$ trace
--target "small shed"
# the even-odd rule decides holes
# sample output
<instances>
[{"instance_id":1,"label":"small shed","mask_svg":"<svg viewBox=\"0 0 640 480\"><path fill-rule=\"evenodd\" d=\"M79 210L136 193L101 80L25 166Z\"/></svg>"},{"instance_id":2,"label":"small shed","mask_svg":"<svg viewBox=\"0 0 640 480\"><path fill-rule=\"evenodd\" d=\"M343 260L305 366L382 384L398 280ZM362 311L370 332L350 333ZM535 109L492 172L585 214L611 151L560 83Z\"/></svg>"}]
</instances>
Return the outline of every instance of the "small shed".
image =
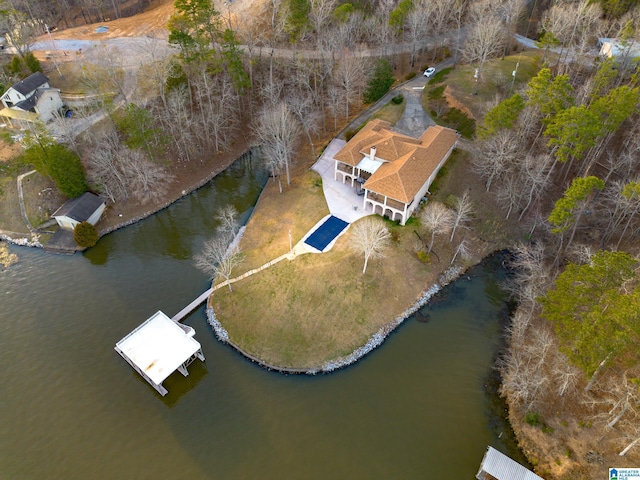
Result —
<instances>
[{"instance_id":1,"label":"small shed","mask_svg":"<svg viewBox=\"0 0 640 480\"><path fill-rule=\"evenodd\" d=\"M485 454L478 472L475 479L482 480L543 480L543 479L523 466L497 450L490 446Z\"/></svg>"},{"instance_id":2,"label":"small shed","mask_svg":"<svg viewBox=\"0 0 640 480\"><path fill-rule=\"evenodd\" d=\"M160 310L116 344L115 349L135 370L163 396L169 393L162 384L171 374L177 370L184 376L188 376L187 366L191 364L195 359L205 360L200 344L194 339L195 331L190 327L181 324L172 320L162 312Z\"/></svg>"},{"instance_id":3,"label":"small shed","mask_svg":"<svg viewBox=\"0 0 640 480\"><path fill-rule=\"evenodd\" d=\"M89 192L85 192L82 196L69 200L63 205L52 215L60 227L70 230L74 230L77 224L85 221L93 225L98 222L106 206L105 202L98 196Z\"/></svg>"}]
</instances>

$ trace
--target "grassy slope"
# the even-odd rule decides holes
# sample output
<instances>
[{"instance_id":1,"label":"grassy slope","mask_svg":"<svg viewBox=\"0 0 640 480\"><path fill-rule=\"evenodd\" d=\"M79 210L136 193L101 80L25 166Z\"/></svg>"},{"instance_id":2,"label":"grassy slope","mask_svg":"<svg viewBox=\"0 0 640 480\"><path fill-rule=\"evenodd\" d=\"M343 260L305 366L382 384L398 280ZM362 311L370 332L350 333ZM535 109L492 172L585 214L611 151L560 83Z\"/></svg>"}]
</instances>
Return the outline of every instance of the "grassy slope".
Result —
<instances>
[{"instance_id":1,"label":"grassy slope","mask_svg":"<svg viewBox=\"0 0 640 480\"><path fill-rule=\"evenodd\" d=\"M416 253L422 247L415 230L426 238L417 221L413 220L404 228L388 221L397 238L383 259L370 261L366 274L362 276L363 256L349 249L350 230L338 240L334 249L327 253L302 255L291 262L286 260L233 285L233 293L221 288L212 296L211 301L218 318L229 332L231 340L249 353L272 365L283 367L310 368L348 354L365 343L373 333L400 314L417 299L421 292L437 281L438 275L447 268L454 251L463 236L470 243L474 258L457 262L474 263L488 253L507 244L506 227L493 203L485 204L487 215L474 220L474 232L462 228L452 244L445 238L437 239L429 265L418 260ZM293 180L292 186L281 195L273 184L264 191L240 245L248 258L237 274L260 265L288 251L288 229L293 225L306 225L291 231L295 242L327 212L321 188L316 183L314 173L309 172ZM435 199L443 201L451 194L458 195L469 189L474 196L483 195L482 183L469 171L469 156L460 151L449 164L446 175L438 181L439 187Z\"/></svg>"},{"instance_id":2,"label":"grassy slope","mask_svg":"<svg viewBox=\"0 0 640 480\"><path fill-rule=\"evenodd\" d=\"M539 62L542 53L537 51L527 51L516 55L508 56L503 60L497 59L485 63L481 80L478 87L478 95L473 95L475 84L474 76L475 67L470 65L460 65L450 73L446 81L447 85L449 85L456 100L461 103L471 111L476 119L483 119L487 102L492 102L498 97L508 96L509 92L515 93L521 88L536 74L540 67ZM512 73L516 67L519 63L513 89L510 89L513 81Z\"/></svg>"}]
</instances>

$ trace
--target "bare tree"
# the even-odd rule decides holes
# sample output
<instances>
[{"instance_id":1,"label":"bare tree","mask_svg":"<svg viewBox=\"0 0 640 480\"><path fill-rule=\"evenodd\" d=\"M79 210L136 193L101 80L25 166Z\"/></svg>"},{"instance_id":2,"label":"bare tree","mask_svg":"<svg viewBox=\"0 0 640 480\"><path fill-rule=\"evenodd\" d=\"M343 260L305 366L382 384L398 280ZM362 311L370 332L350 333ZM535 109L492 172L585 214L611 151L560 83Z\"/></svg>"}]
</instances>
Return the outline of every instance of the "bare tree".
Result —
<instances>
[{"instance_id":1,"label":"bare tree","mask_svg":"<svg viewBox=\"0 0 640 480\"><path fill-rule=\"evenodd\" d=\"M191 83L195 88L198 105L200 129L209 133L205 138L213 140L213 145L216 152L226 149L230 145L232 136L238 125L238 110L237 95L229 78L224 74L219 74L212 78L206 71L202 71L200 76Z\"/></svg>"},{"instance_id":2,"label":"bare tree","mask_svg":"<svg viewBox=\"0 0 640 480\"><path fill-rule=\"evenodd\" d=\"M410 60L411 67L414 67L418 43L426 37L428 32L432 35L437 34L431 30L430 19L433 13L429 7L434 3L421 0L414 3L413 7L409 12L405 21L405 31L411 45Z\"/></svg>"},{"instance_id":3,"label":"bare tree","mask_svg":"<svg viewBox=\"0 0 640 480\"><path fill-rule=\"evenodd\" d=\"M202 252L194 257L194 262L196 266L210 276L214 282L220 278L224 278L227 283L230 292L232 292L231 282L229 283L233 270L243 262L243 256L238 245L233 243L231 245L226 237L222 236L217 236L205 242Z\"/></svg>"},{"instance_id":4,"label":"bare tree","mask_svg":"<svg viewBox=\"0 0 640 480\"><path fill-rule=\"evenodd\" d=\"M395 2L392 0L381 0L377 5L374 16L367 19L363 25L363 33L368 42L381 46L383 56L387 55L389 46L393 44L393 31L389 21L390 13L395 7Z\"/></svg>"},{"instance_id":5,"label":"bare tree","mask_svg":"<svg viewBox=\"0 0 640 480\"><path fill-rule=\"evenodd\" d=\"M11 6L5 6L0 4L0 8L5 7L0 15L0 30L6 38L9 45L13 47L22 58L29 52L30 45L37 34L35 21L29 18L25 13L15 9Z\"/></svg>"},{"instance_id":6,"label":"bare tree","mask_svg":"<svg viewBox=\"0 0 640 480\"><path fill-rule=\"evenodd\" d=\"M521 406L526 411L531 411L536 409L544 403L545 396L549 394L552 388L552 377L545 367L550 361L556 350L555 338L548 328L538 327L534 336L529 334L532 328L530 315L516 313L514 317L509 332L510 347L506 355L499 359L498 364L503 376L501 392L506 395L516 404Z\"/></svg>"},{"instance_id":7,"label":"bare tree","mask_svg":"<svg viewBox=\"0 0 640 480\"><path fill-rule=\"evenodd\" d=\"M300 119L304 129L308 136L317 132L321 125L326 131L325 118L325 92L324 88L326 80L329 76L333 67L333 61L330 59L308 60L300 56L296 56L293 60L292 68L295 74L293 78L296 93L291 96L299 97L297 101L289 101L290 108L295 115ZM300 114L311 115L309 120L301 118ZM311 100L311 105L308 105L307 97Z\"/></svg>"},{"instance_id":8,"label":"bare tree","mask_svg":"<svg viewBox=\"0 0 640 480\"><path fill-rule=\"evenodd\" d=\"M506 130L500 130L497 134L480 143L479 147L480 151L479 155L474 156L472 167L475 173L486 179L485 186L488 193L494 180L499 178L504 175L507 175L513 164L521 153L521 147L517 137L513 132Z\"/></svg>"},{"instance_id":9,"label":"bare tree","mask_svg":"<svg viewBox=\"0 0 640 480\"><path fill-rule=\"evenodd\" d=\"M567 250L567 258L573 263L580 265L588 264L591 263L593 257L596 253L596 249L592 245L584 244L572 244Z\"/></svg>"},{"instance_id":10,"label":"bare tree","mask_svg":"<svg viewBox=\"0 0 640 480\"><path fill-rule=\"evenodd\" d=\"M172 150L179 161L184 162L190 161L194 155L202 155L206 144L206 139L201 138L204 136L194 134L198 129L194 126L195 122L194 117L188 105L189 99L189 95L185 87L171 90L167 96L167 110L160 112L154 112L154 116L160 123L165 134L174 140L167 146ZM171 112L170 116L167 112Z\"/></svg>"},{"instance_id":11,"label":"bare tree","mask_svg":"<svg viewBox=\"0 0 640 480\"><path fill-rule=\"evenodd\" d=\"M516 32L517 24L524 9L526 4L525 0L505 0L499 4L498 9L502 17L506 31L504 36L509 39L513 39L513 37ZM505 42L502 59L504 59L511 41L509 40Z\"/></svg>"},{"instance_id":12,"label":"bare tree","mask_svg":"<svg viewBox=\"0 0 640 480\"><path fill-rule=\"evenodd\" d=\"M299 122L289 110L285 103L281 103L273 107L267 107L261 112L253 130L261 144L266 163L274 176L284 168L286 173L287 185L290 185L290 175L289 171L293 156L293 153L298 142L301 133Z\"/></svg>"},{"instance_id":13,"label":"bare tree","mask_svg":"<svg viewBox=\"0 0 640 480\"><path fill-rule=\"evenodd\" d=\"M55 135L59 136L62 143L68 143L77 154L80 154L76 140L76 138L83 130L86 126L86 117L88 117L88 108L81 106L73 108L73 118L68 118L61 115L55 111L53 120L49 128Z\"/></svg>"},{"instance_id":14,"label":"bare tree","mask_svg":"<svg viewBox=\"0 0 640 480\"><path fill-rule=\"evenodd\" d=\"M582 372L576 367L570 364L564 355L557 350L555 357L555 361L552 365L552 371L553 381L557 387L555 389L558 396L562 397L575 391L575 389L579 381L582 377Z\"/></svg>"},{"instance_id":15,"label":"bare tree","mask_svg":"<svg viewBox=\"0 0 640 480\"><path fill-rule=\"evenodd\" d=\"M632 238L635 228L632 227L640 212L640 179L635 179L627 182L619 181L613 182L606 188L601 196L597 200L597 208L601 213L600 217L607 220L602 228L604 229L603 240L603 244L607 243L612 239L614 235L618 235L618 241L616 245L617 250L626 236L627 232L631 233L630 237Z\"/></svg>"},{"instance_id":16,"label":"bare tree","mask_svg":"<svg viewBox=\"0 0 640 480\"><path fill-rule=\"evenodd\" d=\"M460 48L460 43L462 24L462 20L467 11L468 5L468 0L453 0L453 1L450 7L451 9L451 14L455 22L456 26L457 33L456 38L456 42L454 54L454 67L457 65Z\"/></svg>"},{"instance_id":17,"label":"bare tree","mask_svg":"<svg viewBox=\"0 0 640 480\"><path fill-rule=\"evenodd\" d=\"M477 9L474 13L471 22L472 27L468 34L463 53L464 57L469 63L478 65L474 76L475 80L474 94L477 94L479 83L482 77L482 72L485 61L501 52L504 42L504 32L502 22L494 11Z\"/></svg>"},{"instance_id":18,"label":"bare tree","mask_svg":"<svg viewBox=\"0 0 640 480\"><path fill-rule=\"evenodd\" d=\"M608 381L606 387L606 391L609 408L607 412L607 428L613 428L626 415L632 417L637 417L636 407L639 403L638 392L638 386L636 381L631 381L629 377L629 371L625 371L622 375L617 377L614 382Z\"/></svg>"},{"instance_id":19,"label":"bare tree","mask_svg":"<svg viewBox=\"0 0 640 480\"><path fill-rule=\"evenodd\" d=\"M502 358L498 363L501 369L503 381L501 387L501 391L504 395L508 395L511 401L522 406L525 411L535 410L541 403L542 392L547 391L549 379L543 370L535 370L530 358L530 352L524 349L520 350L515 350L511 349L508 356ZM538 367L543 363L538 360L534 365Z\"/></svg>"},{"instance_id":20,"label":"bare tree","mask_svg":"<svg viewBox=\"0 0 640 480\"><path fill-rule=\"evenodd\" d=\"M523 208L518 220L521 220L527 210L528 210L535 198L540 198L549 185L551 181L550 175L554 158L550 155L543 154L535 157L529 155L525 155L521 163L520 176L522 180L523 191L528 193L526 197L527 201Z\"/></svg>"},{"instance_id":21,"label":"bare tree","mask_svg":"<svg viewBox=\"0 0 640 480\"><path fill-rule=\"evenodd\" d=\"M107 197L113 202L133 197L144 203L162 198L165 194L169 184L174 178L163 168L149 161L142 151L128 149L122 145L115 131L110 131L92 140L93 147L88 160L88 177L91 182L98 186Z\"/></svg>"},{"instance_id":22,"label":"bare tree","mask_svg":"<svg viewBox=\"0 0 640 480\"><path fill-rule=\"evenodd\" d=\"M430 242L429 244L427 253L431 253L436 235L447 233L451 230L454 220L454 215L452 211L442 203L433 201L430 201L424 208L420 214L420 218L423 225L431 234Z\"/></svg>"},{"instance_id":23,"label":"bare tree","mask_svg":"<svg viewBox=\"0 0 640 480\"><path fill-rule=\"evenodd\" d=\"M221 235L225 236L230 240L235 237L235 235L238 229L238 224L237 220L238 214L237 209L232 205L227 205L220 209L216 215L216 220L219 222L218 231Z\"/></svg>"},{"instance_id":24,"label":"bare tree","mask_svg":"<svg viewBox=\"0 0 640 480\"><path fill-rule=\"evenodd\" d=\"M321 48L331 51L333 56L344 56L340 54L345 50L354 51L362 38L365 19L364 13L358 10L354 10L348 14L346 18L334 24L332 28L325 29L324 34L320 39L319 43Z\"/></svg>"},{"instance_id":25,"label":"bare tree","mask_svg":"<svg viewBox=\"0 0 640 480\"><path fill-rule=\"evenodd\" d=\"M463 260L464 261L469 258L469 256L470 252L469 252L467 243L466 238L463 238L463 239L458 246L454 254L450 263L452 266L458 256L460 256Z\"/></svg>"},{"instance_id":26,"label":"bare tree","mask_svg":"<svg viewBox=\"0 0 640 480\"><path fill-rule=\"evenodd\" d=\"M514 273L504 285L506 289L515 295L521 307L520 311L528 310L530 317L538 307L537 298L544 294L551 280L551 275L545 261L545 256L544 245L541 241L533 244L519 244L514 249L514 254L510 262L510 267Z\"/></svg>"},{"instance_id":27,"label":"bare tree","mask_svg":"<svg viewBox=\"0 0 640 480\"><path fill-rule=\"evenodd\" d=\"M310 8L309 19L314 30L316 38L324 33L331 18L332 13L336 7L336 0L310 0L309 3Z\"/></svg>"},{"instance_id":28,"label":"bare tree","mask_svg":"<svg viewBox=\"0 0 640 480\"><path fill-rule=\"evenodd\" d=\"M127 101L127 95L125 91L125 85L126 73L123 66L123 55L117 47L108 47L105 45L95 49L95 64L101 67L99 72L89 69L90 75L94 77L100 77L95 79L95 83L102 83L115 90Z\"/></svg>"},{"instance_id":29,"label":"bare tree","mask_svg":"<svg viewBox=\"0 0 640 480\"><path fill-rule=\"evenodd\" d=\"M496 198L501 207L506 210L506 219L508 219L514 208L516 209L520 208L523 202L523 194L520 183L516 177L512 175L506 177L497 190L496 194Z\"/></svg>"},{"instance_id":30,"label":"bare tree","mask_svg":"<svg viewBox=\"0 0 640 480\"><path fill-rule=\"evenodd\" d=\"M470 222L473 212L473 205L470 197L467 191L461 196L456 199L455 207L455 211L451 234L450 238L450 242L452 242L456 231L459 226L464 226L469 220Z\"/></svg>"},{"instance_id":31,"label":"bare tree","mask_svg":"<svg viewBox=\"0 0 640 480\"><path fill-rule=\"evenodd\" d=\"M338 87L342 94L342 104L347 120L349 117L350 105L354 103L359 104L360 95L365 84L365 63L362 58L352 57L346 57L339 62L333 74L333 80Z\"/></svg>"},{"instance_id":32,"label":"bare tree","mask_svg":"<svg viewBox=\"0 0 640 480\"><path fill-rule=\"evenodd\" d=\"M327 87L326 96L326 104L333 117L334 123L334 130L338 130L338 118L340 114L342 105L341 100L341 94L338 87L332 83Z\"/></svg>"},{"instance_id":33,"label":"bare tree","mask_svg":"<svg viewBox=\"0 0 640 480\"><path fill-rule=\"evenodd\" d=\"M384 256L384 250L389 246L390 234L384 222L375 218L367 217L354 224L351 238L350 245L353 250L364 254L365 259L362 274L365 274L368 262L370 258L380 258Z\"/></svg>"},{"instance_id":34,"label":"bare tree","mask_svg":"<svg viewBox=\"0 0 640 480\"><path fill-rule=\"evenodd\" d=\"M139 76L146 75L151 81L154 87L161 99L164 107L168 109L166 86L174 60L170 53L166 41L162 42L155 38L145 37L142 44L139 48L141 54L150 58L150 60L146 65L146 69L139 69Z\"/></svg>"},{"instance_id":35,"label":"bare tree","mask_svg":"<svg viewBox=\"0 0 640 480\"><path fill-rule=\"evenodd\" d=\"M149 161L145 155L141 150L135 150L125 149L121 155L122 169L126 173L133 196L141 201L143 204L149 202L156 202L165 197L169 185L175 177L169 173L162 167Z\"/></svg>"},{"instance_id":36,"label":"bare tree","mask_svg":"<svg viewBox=\"0 0 640 480\"><path fill-rule=\"evenodd\" d=\"M321 112L318 111L313 102L313 99L310 93L304 93L300 91L294 91L287 97L286 102L290 111L296 116L306 135L312 150L312 155L315 156L315 150L312 135L317 134L320 121Z\"/></svg>"},{"instance_id":37,"label":"bare tree","mask_svg":"<svg viewBox=\"0 0 640 480\"><path fill-rule=\"evenodd\" d=\"M543 16L541 24L546 32L550 32L553 36L560 44L565 54L565 59L569 52L568 46L577 45L584 43L585 37L592 37L597 34L601 28L599 19L600 15L600 11L597 5L587 1L581 1L577 2L556 2ZM559 63L562 58L563 52L561 49Z\"/></svg>"}]
</instances>

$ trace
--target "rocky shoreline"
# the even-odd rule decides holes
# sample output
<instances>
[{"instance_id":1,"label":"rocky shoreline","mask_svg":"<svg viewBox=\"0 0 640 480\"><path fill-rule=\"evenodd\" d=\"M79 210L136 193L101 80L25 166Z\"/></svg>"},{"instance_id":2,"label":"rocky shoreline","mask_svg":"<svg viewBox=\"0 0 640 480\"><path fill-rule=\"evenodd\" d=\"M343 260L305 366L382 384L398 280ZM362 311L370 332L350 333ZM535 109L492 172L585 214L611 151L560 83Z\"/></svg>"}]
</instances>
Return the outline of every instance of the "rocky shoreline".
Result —
<instances>
[{"instance_id":1,"label":"rocky shoreline","mask_svg":"<svg viewBox=\"0 0 640 480\"><path fill-rule=\"evenodd\" d=\"M232 164L241 159L247 154L251 155L251 149L249 148L231 161L226 164L222 167L216 169L196 183L181 191L179 196L168 200L161 204L155 206L151 209L143 213L125 221L98 231L101 237L119 229L132 225L154 214L158 213L167 208L182 198L197 190L205 185L218 175L223 172L232 165Z\"/></svg>"},{"instance_id":2,"label":"rocky shoreline","mask_svg":"<svg viewBox=\"0 0 640 480\"><path fill-rule=\"evenodd\" d=\"M266 369L286 374L298 374L315 375L321 373L330 373L353 364L382 344L390 334L394 332L402 323L420 308L428 303L430 299L444 287L464 274L465 270L460 266L450 267L441 274L437 283L422 292L415 303L372 335L366 343L356 349L349 355L332 360L314 368L299 368L281 367L270 364L250 354L230 340L228 332L217 318L212 307L208 305L206 309L207 321L219 341L229 345L248 359Z\"/></svg>"},{"instance_id":3,"label":"rocky shoreline","mask_svg":"<svg viewBox=\"0 0 640 480\"><path fill-rule=\"evenodd\" d=\"M127 220L99 230L98 232L100 237L104 236L119 229L132 225L161 211L169 207L174 203L205 185L218 175L227 169L233 163L248 154L251 155L251 149L249 148L229 162L221 167L215 169L196 183L191 185L180 192L179 196L167 200L161 204L154 206L141 214ZM4 241L10 244L36 248L44 248L44 244L40 242L38 235L29 234L27 233L11 232L0 230L0 240Z\"/></svg>"},{"instance_id":4,"label":"rocky shoreline","mask_svg":"<svg viewBox=\"0 0 640 480\"><path fill-rule=\"evenodd\" d=\"M43 244L39 240L38 236L25 233L13 232L9 232L0 230L0 240L4 241L10 244L21 246L31 247L38 248L43 248ZM31 235L31 239L27 238Z\"/></svg>"}]
</instances>

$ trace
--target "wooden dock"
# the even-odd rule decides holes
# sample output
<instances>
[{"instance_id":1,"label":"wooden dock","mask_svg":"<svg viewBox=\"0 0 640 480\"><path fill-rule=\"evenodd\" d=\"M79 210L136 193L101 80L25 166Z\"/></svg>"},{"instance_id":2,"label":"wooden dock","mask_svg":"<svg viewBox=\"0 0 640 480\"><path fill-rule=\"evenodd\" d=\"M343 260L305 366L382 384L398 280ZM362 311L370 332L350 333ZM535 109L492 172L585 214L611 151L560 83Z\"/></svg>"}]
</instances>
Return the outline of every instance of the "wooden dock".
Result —
<instances>
[{"instance_id":1,"label":"wooden dock","mask_svg":"<svg viewBox=\"0 0 640 480\"><path fill-rule=\"evenodd\" d=\"M257 268L250 270L239 276L229 280L218 284L204 292L194 300L175 315L171 319L176 322L180 322L185 317L207 300L207 299L212 293L214 291L218 289L234 283L269 267L285 259L291 259L294 257L290 254L285 254Z\"/></svg>"},{"instance_id":2,"label":"wooden dock","mask_svg":"<svg viewBox=\"0 0 640 480\"><path fill-rule=\"evenodd\" d=\"M180 322L183 318L189 314L207 300L213 291L213 287L204 292L189 304L180 311L174 316L173 315L172 320L176 322Z\"/></svg>"}]
</instances>

